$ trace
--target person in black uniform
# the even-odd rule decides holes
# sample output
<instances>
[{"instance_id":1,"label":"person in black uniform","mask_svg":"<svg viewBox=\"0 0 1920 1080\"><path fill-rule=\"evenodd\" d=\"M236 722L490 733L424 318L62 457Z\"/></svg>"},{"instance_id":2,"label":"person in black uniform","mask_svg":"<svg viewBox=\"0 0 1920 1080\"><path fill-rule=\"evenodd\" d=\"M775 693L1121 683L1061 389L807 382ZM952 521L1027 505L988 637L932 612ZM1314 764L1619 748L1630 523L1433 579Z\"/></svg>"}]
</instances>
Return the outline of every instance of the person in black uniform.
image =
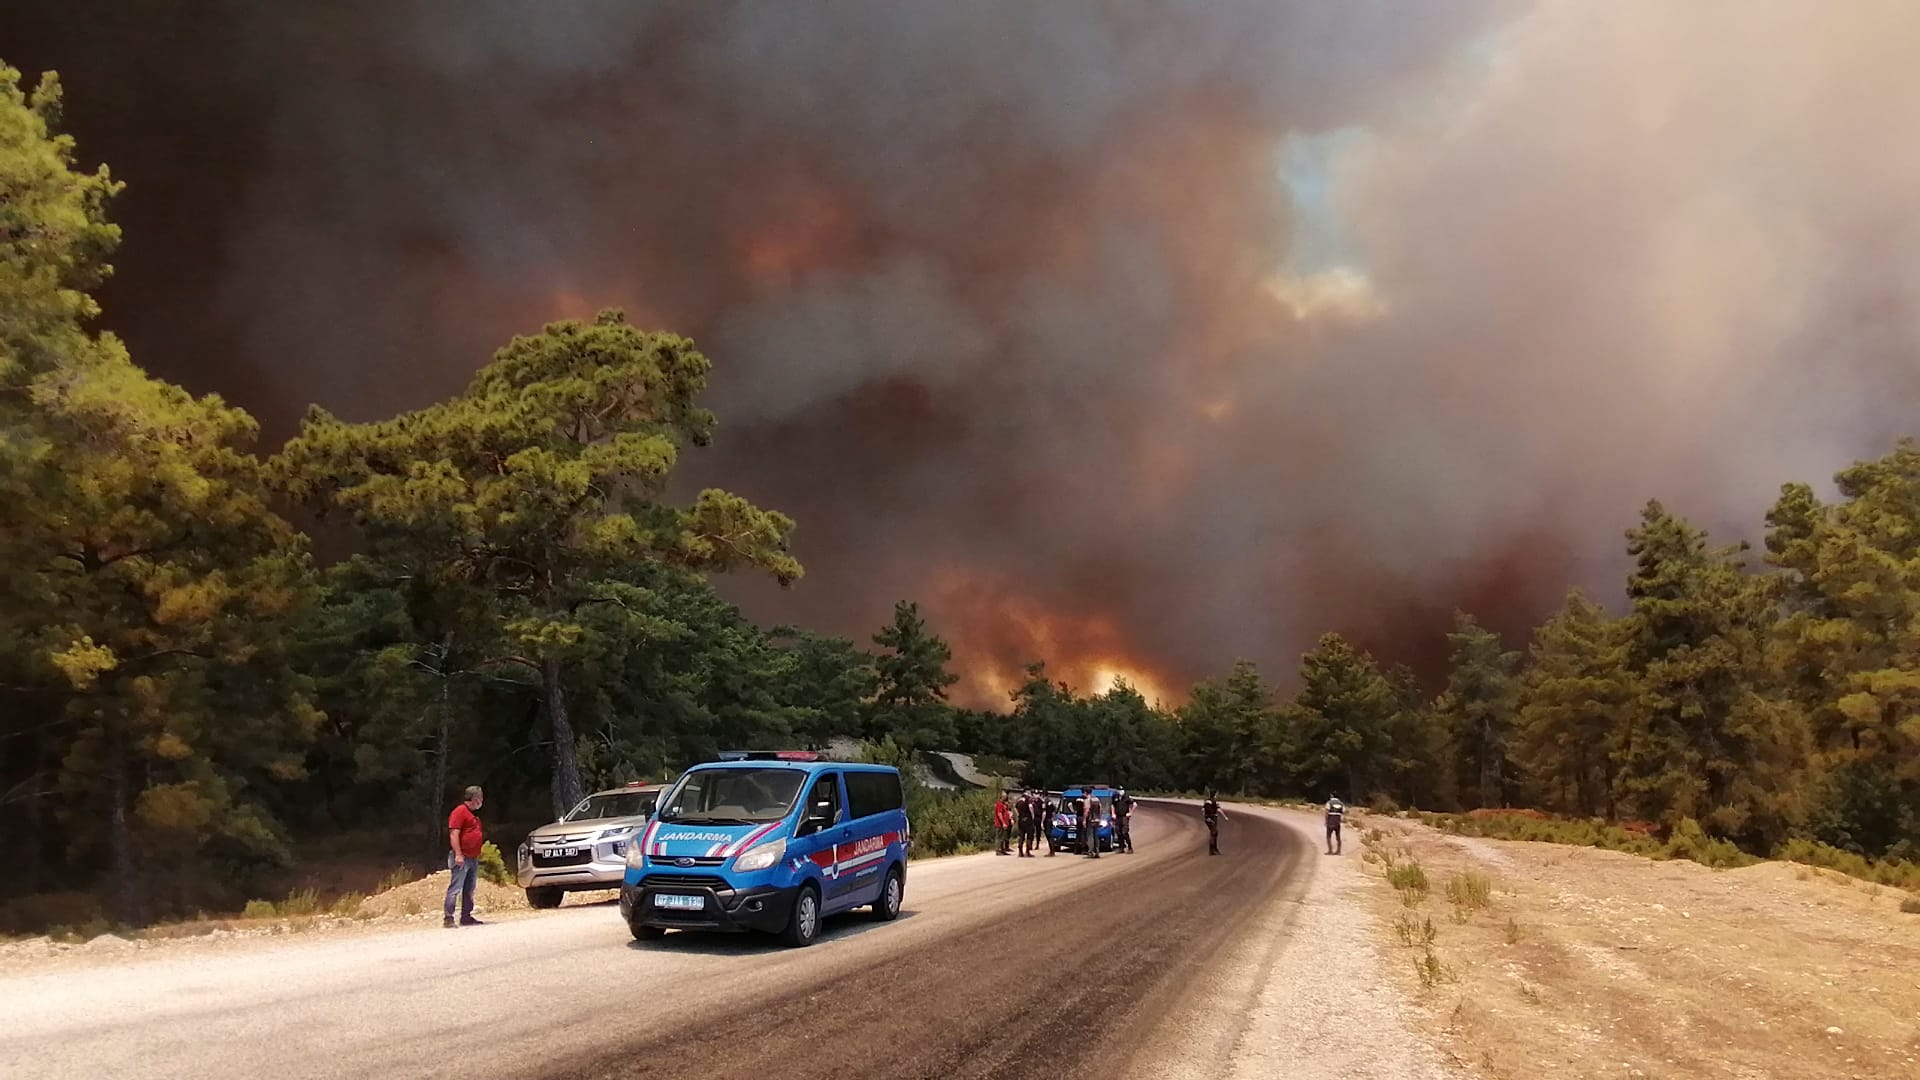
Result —
<instances>
[{"instance_id":1,"label":"person in black uniform","mask_svg":"<svg viewBox=\"0 0 1920 1080\"><path fill-rule=\"evenodd\" d=\"M1133 853L1133 846L1131 838L1130 821L1135 801L1122 787L1117 793L1113 803L1113 813L1115 825L1115 844L1117 853Z\"/></svg>"},{"instance_id":2,"label":"person in black uniform","mask_svg":"<svg viewBox=\"0 0 1920 1080\"><path fill-rule=\"evenodd\" d=\"M1023 791L1015 802L1015 810L1019 835L1019 857L1031 857L1036 844L1035 823L1035 810L1031 791Z\"/></svg>"},{"instance_id":3,"label":"person in black uniform","mask_svg":"<svg viewBox=\"0 0 1920 1080\"><path fill-rule=\"evenodd\" d=\"M1099 842L1098 833L1101 804L1090 787L1086 792L1081 805L1080 822L1080 835L1086 846L1086 854L1092 858L1099 858Z\"/></svg>"},{"instance_id":4,"label":"person in black uniform","mask_svg":"<svg viewBox=\"0 0 1920 1080\"><path fill-rule=\"evenodd\" d=\"M1218 843L1219 823L1227 817L1211 791L1202 805L1202 812L1209 836L1209 855L1220 855Z\"/></svg>"},{"instance_id":5,"label":"person in black uniform","mask_svg":"<svg viewBox=\"0 0 1920 1080\"><path fill-rule=\"evenodd\" d=\"M1056 845L1051 833L1053 820L1059 808L1049 795L1042 793L1039 797L1040 814L1038 825L1041 836L1048 848L1049 858L1057 854Z\"/></svg>"}]
</instances>

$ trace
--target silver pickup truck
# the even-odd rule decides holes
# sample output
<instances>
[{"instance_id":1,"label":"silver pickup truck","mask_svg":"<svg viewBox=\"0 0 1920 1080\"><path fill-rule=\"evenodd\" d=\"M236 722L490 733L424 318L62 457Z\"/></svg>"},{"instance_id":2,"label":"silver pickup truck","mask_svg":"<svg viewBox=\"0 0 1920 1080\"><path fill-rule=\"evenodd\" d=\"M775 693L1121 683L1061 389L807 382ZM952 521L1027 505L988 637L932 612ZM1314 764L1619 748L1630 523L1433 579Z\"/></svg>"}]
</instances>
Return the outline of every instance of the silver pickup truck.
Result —
<instances>
[{"instance_id":1,"label":"silver pickup truck","mask_svg":"<svg viewBox=\"0 0 1920 1080\"><path fill-rule=\"evenodd\" d=\"M654 812L656 801L667 785L636 783L591 794L560 819L534 830L519 848L518 881L534 908L559 907L567 891L617 889L622 884L627 850Z\"/></svg>"}]
</instances>

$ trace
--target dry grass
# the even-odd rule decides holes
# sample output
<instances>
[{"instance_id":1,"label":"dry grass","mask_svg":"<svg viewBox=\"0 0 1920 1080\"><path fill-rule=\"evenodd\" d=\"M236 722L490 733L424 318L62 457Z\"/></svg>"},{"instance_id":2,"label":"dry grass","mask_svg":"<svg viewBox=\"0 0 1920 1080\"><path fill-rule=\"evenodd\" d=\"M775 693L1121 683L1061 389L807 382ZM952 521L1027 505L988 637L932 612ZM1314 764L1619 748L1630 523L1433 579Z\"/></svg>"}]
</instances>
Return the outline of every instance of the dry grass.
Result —
<instances>
[{"instance_id":1,"label":"dry grass","mask_svg":"<svg viewBox=\"0 0 1920 1080\"><path fill-rule=\"evenodd\" d=\"M1920 936L1913 933L1920 898L1831 870L1774 862L1720 871L1689 861L1656 861L1609 851L1448 835L1422 826L1391 822L1369 851L1395 850L1396 867L1416 866L1442 888L1456 913L1496 910L1497 918L1458 920L1425 941L1416 912L1406 910L1411 875L1404 868L1390 890L1385 872L1373 900L1386 939L1414 951L1398 976L1426 1007L1428 1028L1458 1062L1475 1063L1487 1077L1634 1076L1712 1080L1774 1076L1809 1080L1920 1075L1920 1043L1913 1020L1920 1012Z\"/></svg>"}]
</instances>

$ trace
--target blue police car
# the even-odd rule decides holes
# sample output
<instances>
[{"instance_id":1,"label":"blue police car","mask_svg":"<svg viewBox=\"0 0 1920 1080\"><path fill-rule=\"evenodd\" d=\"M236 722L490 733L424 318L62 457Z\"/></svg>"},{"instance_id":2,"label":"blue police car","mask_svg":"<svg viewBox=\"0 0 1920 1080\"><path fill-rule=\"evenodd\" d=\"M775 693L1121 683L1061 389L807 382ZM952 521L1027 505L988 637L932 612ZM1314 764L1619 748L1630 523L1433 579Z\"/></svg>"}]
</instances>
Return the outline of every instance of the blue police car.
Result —
<instances>
[{"instance_id":1,"label":"blue police car","mask_svg":"<svg viewBox=\"0 0 1920 1080\"><path fill-rule=\"evenodd\" d=\"M1058 808L1049 827L1049 836L1056 849L1087 852L1087 836L1090 832L1101 853L1114 850L1115 832L1111 806L1117 790L1107 785L1090 785L1099 806L1099 816L1088 828L1081 824L1082 808L1089 784L1066 788L1061 794Z\"/></svg>"},{"instance_id":2,"label":"blue police car","mask_svg":"<svg viewBox=\"0 0 1920 1080\"><path fill-rule=\"evenodd\" d=\"M811 751L737 751L687 770L659 799L655 816L629 850L619 906L636 939L660 937L668 928L779 933L788 945L804 947L816 939L823 917L866 905L883 921L898 917L903 899L910 829L899 771L889 766L830 761Z\"/></svg>"}]
</instances>

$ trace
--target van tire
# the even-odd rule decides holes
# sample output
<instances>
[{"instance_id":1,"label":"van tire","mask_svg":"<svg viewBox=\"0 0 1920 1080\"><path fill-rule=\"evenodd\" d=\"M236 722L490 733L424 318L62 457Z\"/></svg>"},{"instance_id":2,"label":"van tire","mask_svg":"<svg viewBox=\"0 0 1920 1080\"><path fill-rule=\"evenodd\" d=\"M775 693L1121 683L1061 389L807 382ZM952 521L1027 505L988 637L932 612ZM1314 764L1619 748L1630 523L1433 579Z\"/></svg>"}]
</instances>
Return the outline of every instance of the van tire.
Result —
<instances>
[{"instance_id":1,"label":"van tire","mask_svg":"<svg viewBox=\"0 0 1920 1080\"><path fill-rule=\"evenodd\" d=\"M633 938L638 941L658 940L664 937L666 933L666 929L662 927L642 924L637 921L629 921L629 927Z\"/></svg>"},{"instance_id":2,"label":"van tire","mask_svg":"<svg viewBox=\"0 0 1920 1080\"><path fill-rule=\"evenodd\" d=\"M872 912L878 921L892 921L898 918L904 898L904 876L897 863L889 869L879 897L872 906Z\"/></svg>"},{"instance_id":3,"label":"van tire","mask_svg":"<svg viewBox=\"0 0 1920 1080\"><path fill-rule=\"evenodd\" d=\"M817 888L809 882L802 885L796 895L788 923L780 936L788 947L806 947L815 941L819 933L821 917L820 897Z\"/></svg>"},{"instance_id":4,"label":"van tire","mask_svg":"<svg viewBox=\"0 0 1920 1080\"><path fill-rule=\"evenodd\" d=\"M546 887L529 887L525 889L526 898L531 907L538 909L552 909L561 906L565 891L557 887Z\"/></svg>"}]
</instances>

